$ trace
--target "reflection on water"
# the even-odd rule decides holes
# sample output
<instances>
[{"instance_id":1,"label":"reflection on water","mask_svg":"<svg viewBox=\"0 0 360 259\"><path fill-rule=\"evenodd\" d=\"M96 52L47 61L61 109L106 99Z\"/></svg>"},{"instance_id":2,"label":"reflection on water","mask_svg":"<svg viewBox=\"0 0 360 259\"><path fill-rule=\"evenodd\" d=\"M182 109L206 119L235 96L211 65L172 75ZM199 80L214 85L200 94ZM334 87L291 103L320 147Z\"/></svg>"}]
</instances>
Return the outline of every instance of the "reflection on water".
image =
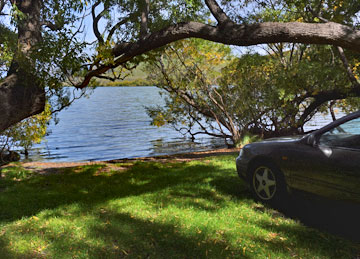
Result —
<instances>
[{"instance_id":1,"label":"reflection on water","mask_svg":"<svg viewBox=\"0 0 360 259\"><path fill-rule=\"evenodd\" d=\"M152 151L149 155L164 154L173 154L187 152L192 152L202 150L206 150L210 148L225 147L224 140L216 138L209 138L211 137L205 138L197 139L193 142L187 138L183 137L175 141L164 141L164 139L152 140L151 143L153 146Z\"/></svg>"},{"instance_id":2,"label":"reflection on water","mask_svg":"<svg viewBox=\"0 0 360 259\"><path fill-rule=\"evenodd\" d=\"M52 125L48 128L51 133L41 144L35 146L30 153L30 159L34 160L69 161L105 160L190 152L209 149L216 147L224 147L224 140L205 136L192 142L173 129L168 127L158 128L150 125L151 119L147 116L144 106L157 105L165 105L159 94L159 90L155 87L98 87L89 99L85 98L76 101L67 109L59 113L60 122L56 126ZM318 115L313 121L307 124L305 130L311 130L327 124L330 120L329 116Z\"/></svg>"}]
</instances>

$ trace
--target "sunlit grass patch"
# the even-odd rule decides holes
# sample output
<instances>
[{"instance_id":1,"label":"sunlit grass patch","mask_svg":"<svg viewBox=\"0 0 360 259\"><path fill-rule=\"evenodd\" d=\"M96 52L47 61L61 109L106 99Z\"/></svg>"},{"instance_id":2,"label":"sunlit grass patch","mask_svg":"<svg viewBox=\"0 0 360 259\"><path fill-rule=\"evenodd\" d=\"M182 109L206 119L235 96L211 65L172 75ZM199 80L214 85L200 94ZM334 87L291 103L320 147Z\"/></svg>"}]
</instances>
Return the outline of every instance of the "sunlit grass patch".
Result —
<instances>
[{"instance_id":1,"label":"sunlit grass patch","mask_svg":"<svg viewBox=\"0 0 360 259\"><path fill-rule=\"evenodd\" d=\"M0 180L8 185L5 191L0 192L0 254L7 258L208 258L287 258L291 257L304 258L350 258L354 256L355 243L304 226L298 222L284 217L275 211L262 205L254 203L247 192L244 184L236 175L233 156L224 156L198 161L173 163L135 162L125 164L99 165L86 166L63 170L63 172L51 175L34 175L21 181L9 182L4 178Z\"/></svg>"}]
</instances>

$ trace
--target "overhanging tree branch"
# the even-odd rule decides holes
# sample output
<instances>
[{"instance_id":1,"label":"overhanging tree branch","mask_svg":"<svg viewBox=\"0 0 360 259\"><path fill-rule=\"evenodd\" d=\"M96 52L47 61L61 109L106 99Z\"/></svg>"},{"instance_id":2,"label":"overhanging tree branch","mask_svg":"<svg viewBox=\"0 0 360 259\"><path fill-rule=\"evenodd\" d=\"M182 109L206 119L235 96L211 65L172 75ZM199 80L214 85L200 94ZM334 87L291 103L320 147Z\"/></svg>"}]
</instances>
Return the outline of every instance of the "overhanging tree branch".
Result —
<instances>
[{"instance_id":1,"label":"overhanging tree branch","mask_svg":"<svg viewBox=\"0 0 360 259\"><path fill-rule=\"evenodd\" d=\"M360 96L360 88L358 87L353 87L353 88L342 91L337 89L328 91L323 91L313 96L314 100L304 111L299 120L299 122L303 122L307 120L308 116L311 114L319 107L323 104L329 101L335 100L339 100L354 96Z\"/></svg>"},{"instance_id":2,"label":"overhanging tree branch","mask_svg":"<svg viewBox=\"0 0 360 259\"><path fill-rule=\"evenodd\" d=\"M314 23L304 23L294 22L284 23L268 22L255 24L243 25L236 24L228 25L225 30L218 26L213 26L197 22L185 22L170 26L159 31L149 34L145 39L141 39L133 43L121 43L116 45L112 51L114 57L120 57L115 61L115 66L121 65L134 57L178 40L194 37L230 45L247 46L268 43L284 42L312 44L330 44L343 47L351 50L360 51L360 31L341 24L331 22L318 24ZM105 65L87 73L82 83L76 87L81 88L86 87L92 77L104 73L109 69L115 67Z\"/></svg>"}]
</instances>

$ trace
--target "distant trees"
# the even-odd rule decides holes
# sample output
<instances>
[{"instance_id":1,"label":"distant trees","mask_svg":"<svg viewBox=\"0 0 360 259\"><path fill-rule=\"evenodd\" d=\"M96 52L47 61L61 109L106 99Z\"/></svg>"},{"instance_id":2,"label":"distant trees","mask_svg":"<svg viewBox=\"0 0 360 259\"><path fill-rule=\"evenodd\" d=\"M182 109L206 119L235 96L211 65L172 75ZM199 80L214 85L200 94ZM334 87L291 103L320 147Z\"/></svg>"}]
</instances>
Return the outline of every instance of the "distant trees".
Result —
<instances>
[{"instance_id":1,"label":"distant trees","mask_svg":"<svg viewBox=\"0 0 360 259\"><path fill-rule=\"evenodd\" d=\"M352 97L360 97L359 85L350 79L358 77L359 55L352 56L341 61L345 54L330 46L308 46L300 44L271 44L266 47L267 55L247 54L240 57L232 56L228 47L214 43L198 40L187 40L167 46L161 56L150 63L149 69L156 85L167 92L166 97L166 107L152 107L147 110L153 119L153 124L160 126L167 123L173 125L176 129L193 137L200 134L206 134L231 140L232 143L237 144L250 133L267 137L278 135L304 133L303 125L311 119L317 111L327 111L330 103L334 106L334 101L350 98L339 103L344 109L354 109L360 106L358 99Z\"/></svg>"}]
</instances>

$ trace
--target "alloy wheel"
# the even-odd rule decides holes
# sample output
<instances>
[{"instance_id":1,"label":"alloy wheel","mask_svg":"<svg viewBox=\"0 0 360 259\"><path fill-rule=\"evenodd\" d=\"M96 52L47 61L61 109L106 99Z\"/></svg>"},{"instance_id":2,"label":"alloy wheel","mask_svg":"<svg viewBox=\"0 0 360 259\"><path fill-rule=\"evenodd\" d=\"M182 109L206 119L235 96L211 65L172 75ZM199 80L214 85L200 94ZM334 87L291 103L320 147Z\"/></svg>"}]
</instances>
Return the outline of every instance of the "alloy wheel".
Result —
<instances>
[{"instance_id":1,"label":"alloy wheel","mask_svg":"<svg viewBox=\"0 0 360 259\"><path fill-rule=\"evenodd\" d=\"M276 180L274 172L268 167L264 166L261 166L256 169L253 176L253 188L256 194L260 199L265 200L269 200L273 198L276 192Z\"/></svg>"}]
</instances>

